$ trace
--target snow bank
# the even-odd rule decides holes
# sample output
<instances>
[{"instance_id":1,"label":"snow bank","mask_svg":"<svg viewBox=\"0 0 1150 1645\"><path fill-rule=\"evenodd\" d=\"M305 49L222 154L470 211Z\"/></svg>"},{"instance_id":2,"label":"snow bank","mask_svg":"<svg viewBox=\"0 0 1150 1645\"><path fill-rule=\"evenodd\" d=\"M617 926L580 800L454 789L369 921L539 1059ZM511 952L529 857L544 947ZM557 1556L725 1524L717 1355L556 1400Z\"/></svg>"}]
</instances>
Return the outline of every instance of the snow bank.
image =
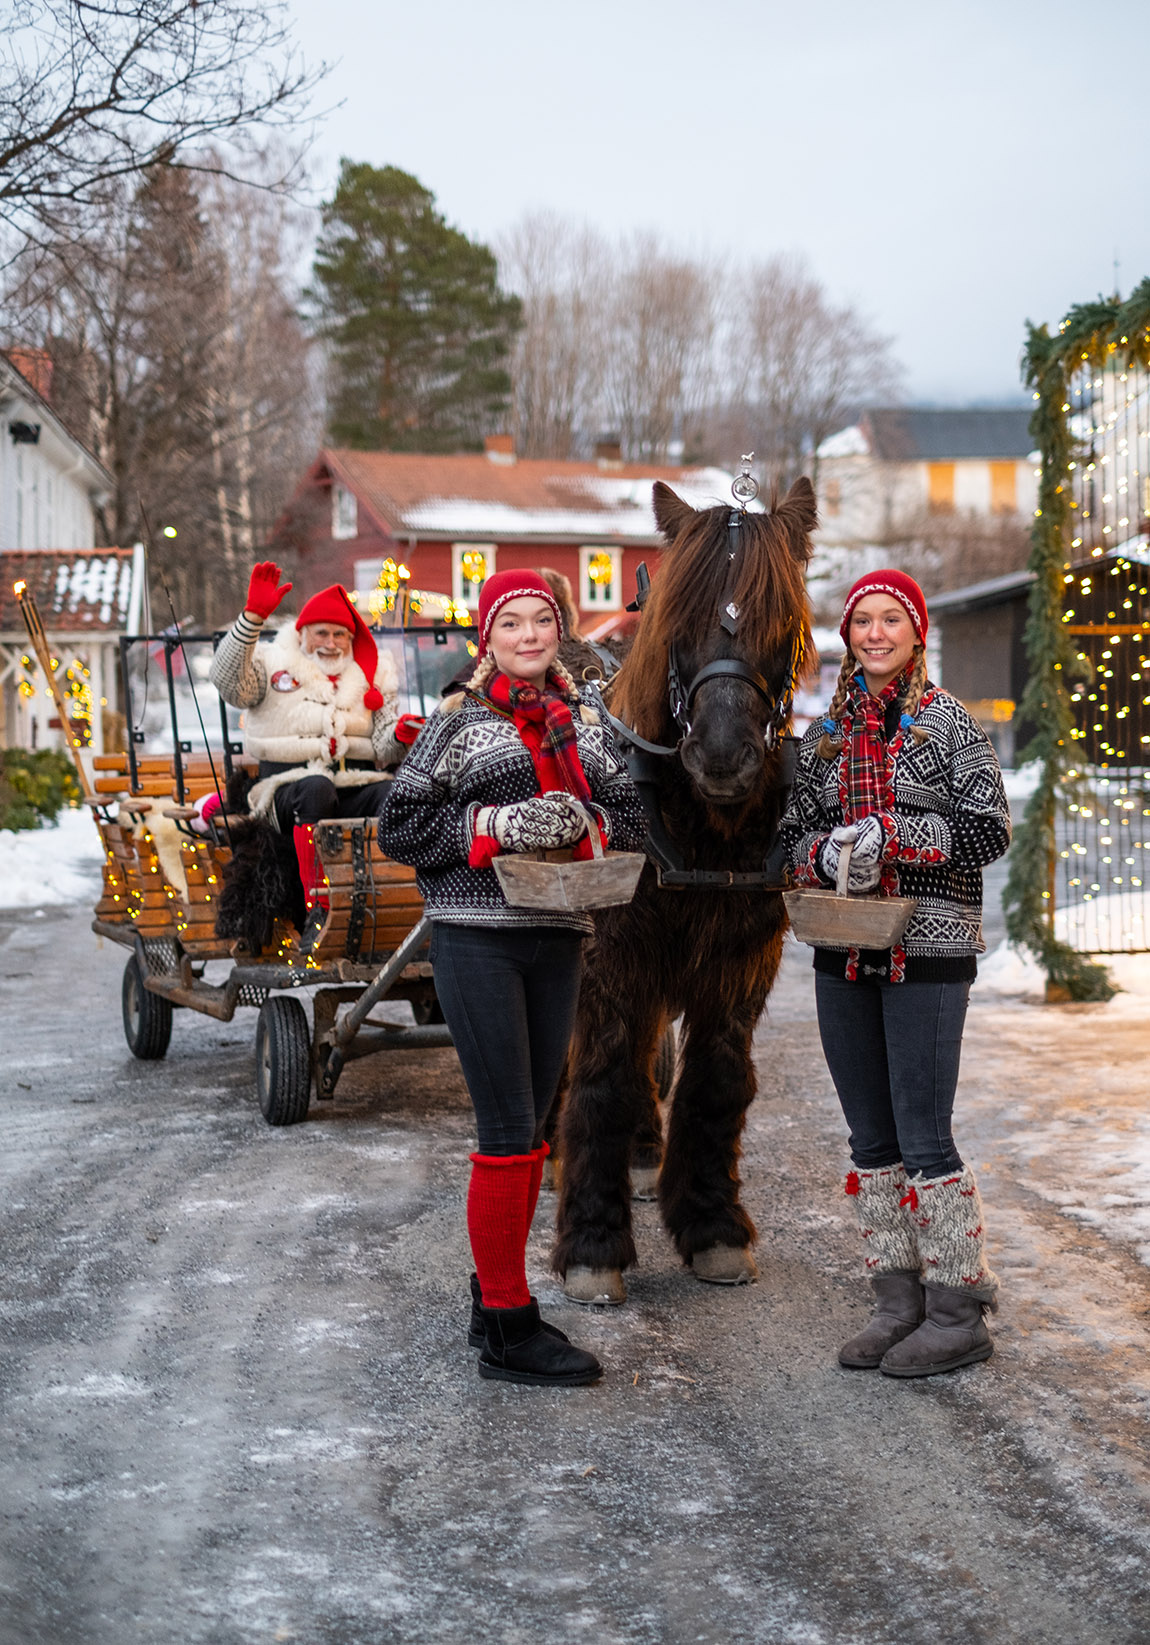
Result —
<instances>
[{"instance_id":1,"label":"snow bank","mask_svg":"<svg viewBox=\"0 0 1150 1645\"><path fill-rule=\"evenodd\" d=\"M35 907L97 900L104 849L87 806L61 812L57 826L21 831L0 830L0 908Z\"/></svg>"}]
</instances>

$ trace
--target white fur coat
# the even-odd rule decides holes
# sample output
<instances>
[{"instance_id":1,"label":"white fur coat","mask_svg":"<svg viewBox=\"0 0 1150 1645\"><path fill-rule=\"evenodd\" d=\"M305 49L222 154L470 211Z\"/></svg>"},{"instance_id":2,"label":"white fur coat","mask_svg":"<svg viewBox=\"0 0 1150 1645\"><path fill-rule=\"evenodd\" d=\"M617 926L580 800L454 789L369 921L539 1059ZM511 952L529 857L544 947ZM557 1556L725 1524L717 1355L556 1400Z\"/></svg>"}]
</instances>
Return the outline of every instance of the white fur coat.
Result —
<instances>
[{"instance_id":1,"label":"white fur coat","mask_svg":"<svg viewBox=\"0 0 1150 1645\"><path fill-rule=\"evenodd\" d=\"M382 709L371 712L362 701L368 684L361 668L352 659L334 682L315 658L304 653L297 630L291 624L280 631L269 645L256 645L261 626L240 615L218 648L210 677L226 701L245 710L243 722L245 752L249 757L286 766L285 770L260 780L249 793L249 806L255 815L269 812L276 789L308 775L326 775L338 786L359 786L380 780L380 770L344 769L341 761L370 761L374 768L403 754L392 734L397 716L398 684L394 661L389 652L380 649L374 683L384 700Z\"/></svg>"}]
</instances>

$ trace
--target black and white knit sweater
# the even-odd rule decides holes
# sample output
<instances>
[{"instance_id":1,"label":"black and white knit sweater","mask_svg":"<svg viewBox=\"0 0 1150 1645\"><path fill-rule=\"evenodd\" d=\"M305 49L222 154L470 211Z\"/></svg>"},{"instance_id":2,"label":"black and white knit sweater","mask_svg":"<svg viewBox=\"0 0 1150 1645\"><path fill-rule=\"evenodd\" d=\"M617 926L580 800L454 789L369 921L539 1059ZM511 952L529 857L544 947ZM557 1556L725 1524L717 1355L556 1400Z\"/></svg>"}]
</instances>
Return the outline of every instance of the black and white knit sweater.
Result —
<instances>
[{"instance_id":1,"label":"black and white knit sweater","mask_svg":"<svg viewBox=\"0 0 1150 1645\"><path fill-rule=\"evenodd\" d=\"M392 859L414 866L429 918L452 924L559 927L590 933L591 916L573 911L532 910L508 905L493 868L475 869L467 865L479 806L507 804L532 798L539 792L534 763L513 722L493 709L482 696L470 692L447 700L430 716L393 782L378 828L380 846ZM635 850L646 834L641 801L586 692L582 710L572 712L579 757L610 847L619 850Z\"/></svg>"},{"instance_id":2,"label":"black and white knit sweater","mask_svg":"<svg viewBox=\"0 0 1150 1645\"><path fill-rule=\"evenodd\" d=\"M898 835L897 869L900 893L919 901L903 938L907 982L973 979L976 972L975 956L985 948L981 932L982 868L1003 855L1011 840L1011 821L998 762L986 735L962 705L950 693L927 686L936 692L914 721L929 732L929 739L919 744L908 734L896 759L894 774L894 814ZM840 765L846 753L825 761L816 751L825 726L820 719L810 727L800 743L792 800L780 827L798 883L826 883L818 867L819 847L829 831L844 822L840 794ZM862 953L858 976L881 980L889 970L889 953ZM844 975L847 951L821 948L815 950L815 969ZM928 852L933 861L915 859Z\"/></svg>"}]
</instances>

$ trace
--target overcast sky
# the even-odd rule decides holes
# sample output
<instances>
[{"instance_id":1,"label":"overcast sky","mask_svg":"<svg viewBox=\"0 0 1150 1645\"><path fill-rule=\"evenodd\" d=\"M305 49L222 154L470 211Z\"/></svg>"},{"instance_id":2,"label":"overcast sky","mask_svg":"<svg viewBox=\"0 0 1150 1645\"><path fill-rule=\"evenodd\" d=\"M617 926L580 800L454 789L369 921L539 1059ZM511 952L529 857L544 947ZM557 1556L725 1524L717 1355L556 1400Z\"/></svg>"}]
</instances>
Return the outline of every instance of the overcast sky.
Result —
<instances>
[{"instance_id":1,"label":"overcast sky","mask_svg":"<svg viewBox=\"0 0 1150 1645\"><path fill-rule=\"evenodd\" d=\"M324 121L313 158L317 183L329 195L340 155L414 172L455 227L489 242L532 208L547 208L607 231L654 230L681 249L737 259L800 251L833 297L853 303L894 340L912 399L962 404L1021 396L1018 365L1026 320L1056 322L1070 305L1114 290L1116 257L1122 294L1150 271L1146 103L1144 85L1146 0L913 0L782 4L775 0L487 0L292 0L303 50L336 65L318 100L344 103Z\"/></svg>"}]
</instances>

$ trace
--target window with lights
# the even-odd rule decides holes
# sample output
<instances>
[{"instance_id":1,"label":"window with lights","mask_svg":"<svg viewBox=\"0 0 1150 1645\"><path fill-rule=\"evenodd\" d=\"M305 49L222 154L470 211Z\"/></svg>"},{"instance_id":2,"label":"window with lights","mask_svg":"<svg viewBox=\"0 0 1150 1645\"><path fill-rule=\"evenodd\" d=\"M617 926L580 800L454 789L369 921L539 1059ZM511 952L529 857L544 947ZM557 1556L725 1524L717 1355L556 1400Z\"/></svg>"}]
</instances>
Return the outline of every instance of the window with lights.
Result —
<instances>
[{"instance_id":1,"label":"window with lights","mask_svg":"<svg viewBox=\"0 0 1150 1645\"><path fill-rule=\"evenodd\" d=\"M495 544L455 543L452 550L453 599L456 604L472 608L476 607L484 583L496 570L497 549Z\"/></svg>"},{"instance_id":2,"label":"window with lights","mask_svg":"<svg viewBox=\"0 0 1150 1645\"><path fill-rule=\"evenodd\" d=\"M580 606L585 610L613 611L621 609L622 552L618 549L607 549L600 547L582 547L580 551Z\"/></svg>"}]
</instances>

